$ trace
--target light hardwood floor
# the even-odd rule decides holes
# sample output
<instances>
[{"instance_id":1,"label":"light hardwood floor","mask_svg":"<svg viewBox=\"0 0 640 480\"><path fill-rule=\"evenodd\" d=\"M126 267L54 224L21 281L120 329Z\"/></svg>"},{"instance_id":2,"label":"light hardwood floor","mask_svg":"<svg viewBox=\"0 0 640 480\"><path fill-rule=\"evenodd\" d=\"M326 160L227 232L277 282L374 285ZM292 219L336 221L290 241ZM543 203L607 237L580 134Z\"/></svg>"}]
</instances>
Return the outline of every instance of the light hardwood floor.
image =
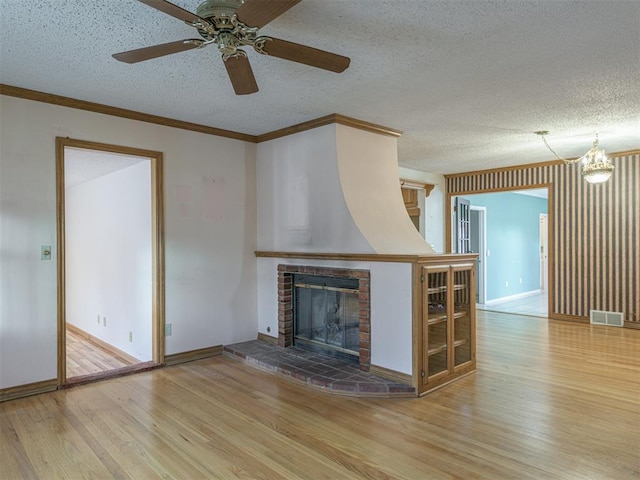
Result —
<instances>
[{"instance_id":1,"label":"light hardwood floor","mask_svg":"<svg viewBox=\"0 0 640 480\"><path fill-rule=\"evenodd\" d=\"M0 478L239 479L524 479L620 480L640 479L640 331L553 321L478 311L478 372L420 399L359 399L326 394L222 356L0 404L1 432Z\"/></svg>"},{"instance_id":2,"label":"light hardwood floor","mask_svg":"<svg viewBox=\"0 0 640 480\"><path fill-rule=\"evenodd\" d=\"M99 346L93 343L71 329L66 329L66 336L67 369L66 373L68 379L69 378L113 370L134 364L131 361L107 351Z\"/></svg>"}]
</instances>

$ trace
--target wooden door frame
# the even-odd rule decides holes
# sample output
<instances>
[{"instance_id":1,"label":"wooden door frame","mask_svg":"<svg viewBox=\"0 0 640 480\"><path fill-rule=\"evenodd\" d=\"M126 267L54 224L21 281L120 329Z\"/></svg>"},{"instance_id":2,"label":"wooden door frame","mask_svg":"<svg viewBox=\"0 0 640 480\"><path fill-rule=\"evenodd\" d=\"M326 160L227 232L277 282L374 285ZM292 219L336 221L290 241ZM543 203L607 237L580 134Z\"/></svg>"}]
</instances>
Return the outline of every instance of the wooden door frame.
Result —
<instances>
[{"instance_id":1,"label":"wooden door frame","mask_svg":"<svg viewBox=\"0 0 640 480\"><path fill-rule=\"evenodd\" d=\"M549 276L549 234L548 236L549 228L549 222L548 213L544 214L539 214L540 222L541 224L544 217L545 229L545 235L539 235L540 239L540 243L541 247L545 246L544 255L546 256L546 260L541 260L546 268L541 268L541 283L544 282L544 290L541 285L541 291L546 290L548 294L549 288L548 282ZM545 243L546 244L542 245L542 240L544 238Z\"/></svg>"},{"instance_id":2,"label":"wooden door frame","mask_svg":"<svg viewBox=\"0 0 640 480\"><path fill-rule=\"evenodd\" d=\"M57 297L58 349L57 375L58 387L66 383L66 308L65 233L65 147L75 148L121 154L146 158L150 159L151 179L152 268L152 361L157 364L163 364L165 359L165 340L164 336L165 314L165 275L164 252L164 221L163 154L160 152L62 137L56 137L56 201L57 223Z\"/></svg>"},{"instance_id":3,"label":"wooden door frame","mask_svg":"<svg viewBox=\"0 0 640 480\"><path fill-rule=\"evenodd\" d=\"M475 283L482 286L482 290L477 303L482 304L486 303L486 222L487 208L483 206L471 206L470 209L478 212L479 223L481 232L480 238L479 240L480 252L478 252L478 263L481 267L476 269L476 276Z\"/></svg>"}]
</instances>

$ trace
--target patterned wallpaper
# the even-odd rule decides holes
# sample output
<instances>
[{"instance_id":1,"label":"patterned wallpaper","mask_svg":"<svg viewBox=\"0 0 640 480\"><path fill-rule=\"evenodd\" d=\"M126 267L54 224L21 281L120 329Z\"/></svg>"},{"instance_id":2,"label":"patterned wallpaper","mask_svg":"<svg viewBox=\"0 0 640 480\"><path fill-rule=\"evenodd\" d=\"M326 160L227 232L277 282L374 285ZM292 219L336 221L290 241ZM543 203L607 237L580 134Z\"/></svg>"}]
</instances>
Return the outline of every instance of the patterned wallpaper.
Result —
<instances>
[{"instance_id":1,"label":"patterned wallpaper","mask_svg":"<svg viewBox=\"0 0 640 480\"><path fill-rule=\"evenodd\" d=\"M538 186L549 186L550 263L550 316L554 318L587 318L591 309L623 312L627 322L640 322L640 150L611 157L616 169L611 179L604 184L592 185L582 179L578 166L550 163L446 176L447 192L452 195L497 191Z\"/></svg>"}]
</instances>

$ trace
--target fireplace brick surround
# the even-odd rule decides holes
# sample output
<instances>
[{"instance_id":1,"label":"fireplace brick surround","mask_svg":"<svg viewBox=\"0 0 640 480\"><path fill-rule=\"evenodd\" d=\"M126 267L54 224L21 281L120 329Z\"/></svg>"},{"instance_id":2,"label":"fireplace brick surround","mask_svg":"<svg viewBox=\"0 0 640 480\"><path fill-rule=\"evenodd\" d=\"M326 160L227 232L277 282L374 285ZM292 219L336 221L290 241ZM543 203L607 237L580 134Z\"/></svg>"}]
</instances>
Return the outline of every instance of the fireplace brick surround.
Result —
<instances>
[{"instance_id":1,"label":"fireplace brick surround","mask_svg":"<svg viewBox=\"0 0 640 480\"><path fill-rule=\"evenodd\" d=\"M278 269L278 344L282 347L288 347L293 346L293 274L303 274L358 279L359 318L359 365L361 371L369 371L371 360L370 279L370 272L366 270L293 265L287 265L279 264Z\"/></svg>"}]
</instances>

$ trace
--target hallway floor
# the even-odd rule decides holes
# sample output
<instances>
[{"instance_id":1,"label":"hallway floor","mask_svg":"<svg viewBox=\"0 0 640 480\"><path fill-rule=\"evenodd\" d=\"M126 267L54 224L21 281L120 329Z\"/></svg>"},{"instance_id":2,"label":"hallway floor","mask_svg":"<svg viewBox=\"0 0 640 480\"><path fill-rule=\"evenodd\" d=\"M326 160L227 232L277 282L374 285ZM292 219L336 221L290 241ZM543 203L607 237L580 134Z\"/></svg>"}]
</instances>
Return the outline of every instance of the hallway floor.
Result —
<instances>
[{"instance_id":1,"label":"hallway floor","mask_svg":"<svg viewBox=\"0 0 640 480\"><path fill-rule=\"evenodd\" d=\"M66 374L67 378L71 378L113 370L121 368L132 364L131 362L104 349L79 334L68 328L66 331L66 347L67 357L66 361L67 369Z\"/></svg>"},{"instance_id":2,"label":"hallway floor","mask_svg":"<svg viewBox=\"0 0 640 480\"><path fill-rule=\"evenodd\" d=\"M548 318L548 289L525 297L488 304L477 304L477 310L491 311L541 317Z\"/></svg>"}]
</instances>

